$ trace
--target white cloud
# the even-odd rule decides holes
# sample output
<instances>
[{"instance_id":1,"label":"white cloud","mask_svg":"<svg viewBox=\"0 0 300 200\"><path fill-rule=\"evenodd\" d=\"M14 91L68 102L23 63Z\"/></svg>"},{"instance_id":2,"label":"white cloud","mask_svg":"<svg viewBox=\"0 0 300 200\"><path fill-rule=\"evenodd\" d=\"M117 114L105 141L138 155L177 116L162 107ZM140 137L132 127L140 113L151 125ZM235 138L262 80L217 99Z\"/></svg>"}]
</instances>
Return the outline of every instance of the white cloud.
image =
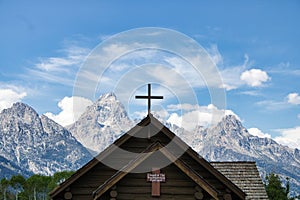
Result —
<instances>
[{"instance_id":1,"label":"white cloud","mask_svg":"<svg viewBox=\"0 0 300 200\"><path fill-rule=\"evenodd\" d=\"M250 134L261 138L271 138L271 135L267 133L263 133L260 129L256 128L249 128L248 131Z\"/></svg>"},{"instance_id":2,"label":"white cloud","mask_svg":"<svg viewBox=\"0 0 300 200\"><path fill-rule=\"evenodd\" d=\"M240 79L246 83L248 85L254 87L262 86L264 82L266 82L270 80L270 78L266 72L260 69L250 69L252 70L247 70L242 73L240 77Z\"/></svg>"},{"instance_id":3,"label":"white cloud","mask_svg":"<svg viewBox=\"0 0 300 200\"><path fill-rule=\"evenodd\" d=\"M252 96L261 96L262 95L259 91L253 90L249 90L247 91L243 91L239 93L242 94Z\"/></svg>"},{"instance_id":4,"label":"white cloud","mask_svg":"<svg viewBox=\"0 0 300 200\"><path fill-rule=\"evenodd\" d=\"M298 105L300 105L300 97L298 93L291 93L287 95L287 99L288 103Z\"/></svg>"},{"instance_id":5,"label":"white cloud","mask_svg":"<svg viewBox=\"0 0 300 200\"><path fill-rule=\"evenodd\" d=\"M185 129L189 131L192 131L198 126L208 127L214 125L219 122L220 122L223 117L227 115L234 115L239 121L240 119L233 111L229 110L223 110L218 108L211 104L205 106L201 106L193 104L189 104L172 104L167 106L167 109L153 111L154 116L158 118L159 120L164 121L176 125ZM143 118L148 114L145 112L136 111L134 114L135 119Z\"/></svg>"},{"instance_id":6,"label":"white cloud","mask_svg":"<svg viewBox=\"0 0 300 200\"><path fill-rule=\"evenodd\" d=\"M185 128L187 130L191 131L197 126L202 126L207 127L214 124L218 123L225 115L235 115L239 120L239 118L233 111L229 110L225 110L219 109L210 103L208 106L203 106L187 104L177 104L175 105L169 105L167 109L170 113L167 122L177 125L177 126ZM173 111L177 111L181 112L180 114L176 112Z\"/></svg>"},{"instance_id":7,"label":"white cloud","mask_svg":"<svg viewBox=\"0 0 300 200\"><path fill-rule=\"evenodd\" d=\"M289 93L284 100L280 101L268 100L260 101L256 103L257 105L262 106L266 109L269 110L280 110L292 107L294 105L300 105L300 97L298 93Z\"/></svg>"},{"instance_id":8,"label":"white cloud","mask_svg":"<svg viewBox=\"0 0 300 200\"><path fill-rule=\"evenodd\" d=\"M64 71L67 70L61 67L63 66L69 66L75 63L73 60L70 60L65 58L53 57L49 57L51 58L44 59L40 59L40 62L36 64L36 67L41 70L49 72L52 71Z\"/></svg>"},{"instance_id":9,"label":"white cloud","mask_svg":"<svg viewBox=\"0 0 300 200\"><path fill-rule=\"evenodd\" d=\"M148 114L147 111L135 111L132 116L131 116L133 120L139 119L138 120L145 118L147 115Z\"/></svg>"},{"instance_id":10,"label":"white cloud","mask_svg":"<svg viewBox=\"0 0 300 200\"><path fill-rule=\"evenodd\" d=\"M227 90L227 91L235 89L243 85L243 83L240 79L240 75L243 69L245 68L242 66L236 66L238 67L234 67L226 68L220 71L223 81L223 85L221 85L221 88L223 88Z\"/></svg>"},{"instance_id":11,"label":"white cloud","mask_svg":"<svg viewBox=\"0 0 300 200\"><path fill-rule=\"evenodd\" d=\"M299 126L297 127L285 129L279 129L276 131L280 132L280 136L276 137L275 138L274 140L283 145L284 145L288 146L292 148L296 148L300 149L300 128Z\"/></svg>"},{"instance_id":12,"label":"white cloud","mask_svg":"<svg viewBox=\"0 0 300 200\"><path fill-rule=\"evenodd\" d=\"M172 113L167 121L168 122L184 128L189 131L191 131L197 126L205 126L205 127L209 126L210 123L211 125L212 115L212 114L208 112L200 112L196 110L194 110L181 115L181 116L176 113Z\"/></svg>"},{"instance_id":13,"label":"white cloud","mask_svg":"<svg viewBox=\"0 0 300 200\"><path fill-rule=\"evenodd\" d=\"M227 90L228 91L239 88L240 86L244 85L244 83L240 78L241 73L246 69L249 61L249 57L246 53L244 56L244 60L243 64L235 66L227 67L220 70L220 73L223 80L223 85L220 86L220 88L223 88Z\"/></svg>"},{"instance_id":14,"label":"white cloud","mask_svg":"<svg viewBox=\"0 0 300 200\"><path fill-rule=\"evenodd\" d=\"M1 89L0 87L0 111L4 110L3 109L11 107L13 104L13 103L21 101L23 98L27 96L27 93L25 92L16 91L16 90L9 88Z\"/></svg>"},{"instance_id":15,"label":"white cloud","mask_svg":"<svg viewBox=\"0 0 300 200\"><path fill-rule=\"evenodd\" d=\"M20 75L26 78L31 79L33 78L38 79L45 81L58 83L66 85L72 86L78 69L83 62L90 51L90 49L77 46L73 45L68 46L58 52L62 55L61 56L51 57L47 57L39 58L37 62L32 66L27 69L27 75Z\"/></svg>"},{"instance_id":16,"label":"white cloud","mask_svg":"<svg viewBox=\"0 0 300 200\"><path fill-rule=\"evenodd\" d=\"M284 100L280 101L268 100L260 101L256 103L257 105L262 106L266 109L269 110L280 110L292 107L294 105L300 105L300 97L298 93L291 93L287 95ZM300 118L299 115L298 118Z\"/></svg>"},{"instance_id":17,"label":"white cloud","mask_svg":"<svg viewBox=\"0 0 300 200\"><path fill-rule=\"evenodd\" d=\"M283 101L277 101L269 100L266 100L262 101L256 102L256 105L261 106L265 109L274 111L275 110L280 110L288 108L290 105Z\"/></svg>"},{"instance_id":18,"label":"white cloud","mask_svg":"<svg viewBox=\"0 0 300 200\"><path fill-rule=\"evenodd\" d=\"M56 57L40 58L38 63L34 66L38 69L49 72L65 72L69 70L68 67L71 67L75 65L79 67L78 65L83 62L85 58L88 54L90 50L89 49L76 46L72 45L72 46L65 48L67 49L61 50L64 52L65 56L60 57Z\"/></svg>"},{"instance_id":19,"label":"white cloud","mask_svg":"<svg viewBox=\"0 0 300 200\"><path fill-rule=\"evenodd\" d=\"M113 89L116 84L120 87L128 88L139 85L133 83L143 83L148 82L159 83L162 85L169 86L176 89L176 95L181 94L186 94L186 87L191 89L207 87L214 88L224 88L230 90L237 88L245 84L240 78L240 74L244 71L249 59L245 54L245 60L242 65L228 69L218 70L213 63L217 65L223 65L223 59L216 45L213 45L207 49L208 54L204 52L197 52L193 49L188 49L183 52L182 57L155 49L158 45L154 43L150 44L134 43L135 44L121 43L116 43L112 42L101 49L94 51L102 55L97 57L92 55L88 60L90 64L85 71L81 71L77 79L80 85L91 85L99 81L95 75L97 74L106 77L105 82L101 81L101 87L105 86L106 89L111 87ZM100 68L103 68L110 66L102 75ZM142 51L141 47L150 46L151 48ZM106 63L110 60L115 60L110 64ZM93 76L85 76L88 74L93 74ZM192 65L197 66L196 70ZM139 66L143 70L138 70ZM129 50L135 49L134 52Z\"/></svg>"},{"instance_id":20,"label":"white cloud","mask_svg":"<svg viewBox=\"0 0 300 200\"><path fill-rule=\"evenodd\" d=\"M223 86L222 73L217 67L223 65L223 58L218 49L216 45L211 45L210 48L205 49L203 52L192 51L194 50L192 49L189 51L185 52L185 60L179 57L165 57L165 61L172 66L174 70L184 78L191 86L196 87L209 87L220 88L220 86Z\"/></svg>"},{"instance_id":21,"label":"white cloud","mask_svg":"<svg viewBox=\"0 0 300 200\"><path fill-rule=\"evenodd\" d=\"M172 105L168 105L167 108L168 111L176 111L180 110L189 111L193 110L200 109L200 106L199 105L183 104L170 104Z\"/></svg>"},{"instance_id":22,"label":"white cloud","mask_svg":"<svg viewBox=\"0 0 300 200\"><path fill-rule=\"evenodd\" d=\"M231 85L224 83L219 87L222 88L223 88L227 91L234 90L232 89L237 89L237 86Z\"/></svg>"},{"instance_id":23,"label":"white cloud","mask_svg":"<svg viewBox=\"0 0 300 200\"><path fill-rule=\"evenodd\" d=\"M218 49L217 45L214 44L210 46L211 47L206 49L207 52L210 56L213 62L218 66L223 64L223 58Z\"/></svg>"},{"instance_id":24,"label":"white cloud","mask_svg":"<svg viewBox=\"0 0 300 200\"><path fill-rule=\"evenodd\" d=\"M49 112L45 113L46 116L55 121L59 124L63 126L66 126L71 124L75 122L85 110L87 106L91 105L93 103L91 100L81 97L75 96L71 96L73 97L64 97L60 102L59 100L58 106L61 110L61 112L57 114L54 114Z\"/></svg>"}]
</instances>

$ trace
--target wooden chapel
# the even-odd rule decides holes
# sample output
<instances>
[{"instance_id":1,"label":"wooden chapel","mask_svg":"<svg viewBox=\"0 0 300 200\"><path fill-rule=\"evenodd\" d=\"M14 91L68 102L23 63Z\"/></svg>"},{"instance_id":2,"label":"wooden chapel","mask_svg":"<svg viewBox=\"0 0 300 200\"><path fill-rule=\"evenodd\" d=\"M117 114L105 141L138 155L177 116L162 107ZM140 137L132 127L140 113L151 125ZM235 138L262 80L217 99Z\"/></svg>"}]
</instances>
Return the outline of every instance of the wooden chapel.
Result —
<instances>
[{"instance_id":1,"label":"wooden chapel","mask_svg":"<svg viewBox=\"0 0 300 200\"><path fill-rule=\"evenodd\" d=\"M118 139L111 145L76 172L71 177L61 184L50 193L51 199L56 200L72 199L75 200L128 200L135 199L188 200L215 199L234 200L257 199L268 199L265 189L256 166L255 162L208 162L153 116L150 112L150 102L148 105L148 115L134 127ZM127 157L120 153L120 150L135 153ZM141 98L146 98L151 99L151 94L148 90L148 96L138 96Z\"/></svg>"}]
</instances>

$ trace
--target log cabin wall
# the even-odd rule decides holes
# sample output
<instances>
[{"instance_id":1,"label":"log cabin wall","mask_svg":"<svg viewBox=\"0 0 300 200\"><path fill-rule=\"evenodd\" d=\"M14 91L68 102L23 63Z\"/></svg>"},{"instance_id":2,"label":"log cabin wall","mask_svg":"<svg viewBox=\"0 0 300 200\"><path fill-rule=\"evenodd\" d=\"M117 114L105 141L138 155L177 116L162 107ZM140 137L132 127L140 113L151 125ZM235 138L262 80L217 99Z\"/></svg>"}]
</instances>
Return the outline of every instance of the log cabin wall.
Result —
<instances>
[{"instance_id":1,"label":"log cabin wall","mask_svg":"<svg viewBox=\"0 0 300 200\"><path fill-rule=\"evenodd\" d=\"M169 199L194 200L196 199L195 194L203 193L202 199L211 199L211 196L197 186L195 183L173 164L172 164L164 168L160 171L166 175L166 183L160 183L161 190L160 197L151 197L151 183L146 181L147 173L133 174L127 174L116 186L116 190L118 194L117 199L121 200L138 199Z\"/></svg>"},{"instance_id":2,"label":"log cabin wall","mask_svg":"<svg viewBox=\"0 0 300 200\"><path fill-rule=\"evenodd\" d=\"M121 148L126 150L130 152L134 152L139 153L143 151L148 146L158 141L164 146L168 145L171 141L163 132L158 130L156 127L152 126L146 127L138 133L140 137L133 137L128 140L123 144L122 143ZM200 164L192 157L186 152L180 157L181 160L194 170L201 176L209 183L214 186L217 190L221 192L223 194L220 196L227 194L229 190L226 185L225 185L218 180L217 180L215 176L209 172ZM143 163L142 165L143 167L147 166L149 167L148 171L151 171L152 165L151 167L151 163ZM169 161L170 160L165 160L165 156L161 156L161 158L159 158L160 162L164 163L164 162L168 163ZM152 134L150 138L147 138L147 132L156 133L158 134L153 135ZM208 163L202 157L203 161L203 162ZM177 173L184 173L181 171ZM238 197L235 198L238 199Z\"/></svg>"},{"instance_id":3,"label":"log cabin wall","mask_svg":"<svg viewBox=\"0 0 300 200\"><path fill-rule=\"evenodd\" d=\"M59 194L54 200L65 200L65 193L67 192L71 192L72 196L71 200L92 200L92 194L94 190L102 184L114 174L117 172L117 171L106 166L101 163L98 163L97 165L88 171L88 172L71 184L69 188Z\"/></svg>"},{"instance_id":4,"label":"log cabin wall","mask_svg":"<svg viewBox=\"0 0 300 200\"><path fill-rule=\"evenodd\" d=\"M151 192L151 183L147 181L147 173L129 173L107 191L99 198L104 200L108 199L112 200L119 199L200 199L212 199L212 197L200 187L180 169L174 164L170 164L169 160L163 155L157 161L169 163L168 165L160 169L166 176L166 183L160 183L161 187L160 197L152 197ZM84 167L89 169L80 177L73 180L76 180L68 185L68 187L58 194L54 196L54 200L72 199L75 200L93 200L93 193L98 187L102 185L115 174L117 173L117 170L109 168L100 162L96 165L90 168ZM127 136L126 140L122 141L123 137L116 143L121 145L119 147L129 152L141 153L148 147L157 141L163 146L168 145L171 141L170 137L166 135L166 130L161 131L151 124L143 128L132 137ZM240 199L223 183L213 174L206 169L203 165L211 165L206 161L201 159L199 160L198 154L191 156L192 149L188 149L189 153L185 152L179 159L183 162L217 190L220 194L220 199ZM129 160L116 153L111 153L106 159L121 164L122 166L126 166ZM143 167L148 166L147 172L150 172L156 166L151 163L151 157L141 163L138 167Z\"/></svg>"}]
</instances>

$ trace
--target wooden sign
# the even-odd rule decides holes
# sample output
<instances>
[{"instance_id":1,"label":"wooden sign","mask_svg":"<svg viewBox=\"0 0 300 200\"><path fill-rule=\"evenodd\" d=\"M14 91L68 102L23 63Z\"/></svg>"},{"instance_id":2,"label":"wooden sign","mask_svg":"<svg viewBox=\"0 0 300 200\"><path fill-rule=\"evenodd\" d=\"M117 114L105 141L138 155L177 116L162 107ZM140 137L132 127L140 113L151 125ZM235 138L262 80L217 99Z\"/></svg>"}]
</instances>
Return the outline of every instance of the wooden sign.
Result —
<instances>
[{"instance_id":1,"label":"wooden sign","mask_svg":"<svg viewBox=\"0 0 300 200\"><path fill-rule=\"evenodd\" d=\"M165 174L159 173L160 174L156 174L148 173L147 176L147 181L150 182L165 182Z\"/></svg>"},{"instance_id":2,"label":"wooden sign","mask_svg":"<svg viewBox=\"0 0 300 200\"><path fill-rule=\"evenodd\" d=\"M165 182L166 180L165 174L161 173L160 174L160 169L154 169L153 168L152 173L148 173L147 176L147 180L148 182L152 182L152 196L160 196L160 182Z\"/></svg>"}]
</instances>

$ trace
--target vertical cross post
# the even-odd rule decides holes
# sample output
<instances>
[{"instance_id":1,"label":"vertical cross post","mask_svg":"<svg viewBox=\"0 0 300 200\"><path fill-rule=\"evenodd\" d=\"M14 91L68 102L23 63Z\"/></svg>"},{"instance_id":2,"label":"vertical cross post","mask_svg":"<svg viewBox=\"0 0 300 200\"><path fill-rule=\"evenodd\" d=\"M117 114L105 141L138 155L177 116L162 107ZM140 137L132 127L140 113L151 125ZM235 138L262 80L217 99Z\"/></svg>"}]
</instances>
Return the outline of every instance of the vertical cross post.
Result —
<instances>
[{"instance_id":1,"label":"vertical cross post","mask_svg":"<svg viewBox=\"0 0 300 200\"><path fill-rule=\"evenodd\" d=\"M148 95L146 96L135 96L136 99L148 99L148 115L150 114L151 110L151 99L163 99L163 96L151 96L151 84L148 84Z\"/></svg>"},{"instance_id":2,"label":"vertical cross post","mask_svg":"<svg viewBox=\"0 0 300 200\"><path fill-rule=\"evenodd\" d=\"M150 113L151 109L151 84L148 84L148 115Z\"/></svg>"},{"instance_id":3,"label":"vertical cross post","mask_svg":"<svg viewBox=\"0 0 300 200\"><path fill-rule=\"evenodd\" d=\"M152 188L151 192L152 196L156 196L156 197L160 196L160 182L165 182L165 174L160 173L160 169L158 168L153 168L152 171L152 173L148 173L147 176L147 181L151 182L152 186Z\"/></svg>"}]
</instances>

